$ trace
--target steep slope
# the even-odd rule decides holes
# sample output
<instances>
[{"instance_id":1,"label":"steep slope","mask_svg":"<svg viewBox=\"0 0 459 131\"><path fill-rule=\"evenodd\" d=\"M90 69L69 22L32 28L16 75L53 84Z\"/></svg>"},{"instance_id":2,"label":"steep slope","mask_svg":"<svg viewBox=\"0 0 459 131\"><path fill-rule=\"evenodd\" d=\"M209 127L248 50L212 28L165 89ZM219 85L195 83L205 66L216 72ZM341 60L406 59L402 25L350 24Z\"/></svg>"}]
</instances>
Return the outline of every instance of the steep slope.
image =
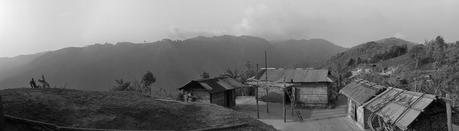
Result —
<instances>
[{"instance_id":1,"label":"steep slope","mask_svg":"<svg viewBox=\"0 0 459 131\"><path fill-rule=\"evenodd\" d=\"M0 69L1 78L0 81L1 88L14 88L23 86L27 86L27 83L32 77L39 78L43 73L53 86L91 90L107 90L111 88L114 80L122 78L128 80L139 79L148 70L152 71L157 78L154 88L165 88L172 92L176 91L175 89L192 79L199 78L202 72L209 72L212 77L222 73L227 69L242 68L246 62L250 62L253 66L257 63L262 64L264 59L264 51L269 50L269 60L268 64L272 67L285 67L295 65L311 65L320 62L315 59L311 59L303 57L292 57L292 50L302 55L324 58L336 53L343 48L322 40L311 40L304 44L300 42L292 44L273 44L263 39L250 36L226 36L206 37L198 37L185 40L170 40L166 39L152 43L146 43L138 44L126 42L118 43L114 45L110 44L98 44L85 47L72 47L31 56L35 57L13 66L10 65L20 59L15 57L9 59L0 66L9 66L8 70ZM322 54L315 54L312 50L324 53Z\"/></svg>"}]
</instances>

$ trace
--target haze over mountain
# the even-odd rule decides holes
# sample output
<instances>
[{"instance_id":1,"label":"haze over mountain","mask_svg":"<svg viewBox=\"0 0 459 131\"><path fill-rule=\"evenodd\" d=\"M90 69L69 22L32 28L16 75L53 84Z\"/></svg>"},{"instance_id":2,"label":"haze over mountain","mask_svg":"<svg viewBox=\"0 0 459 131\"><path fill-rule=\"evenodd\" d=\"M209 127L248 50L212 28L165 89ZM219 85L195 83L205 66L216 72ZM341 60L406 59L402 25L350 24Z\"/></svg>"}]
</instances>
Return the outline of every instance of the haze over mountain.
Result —
<instances>
[{"instance_id":1,"label":"haze over mountain","mask_svg":"<svg viewBox=\"0 0 459 131\"><path fill-rule=\"evenodd\" d=\"M248 62L254 66L258 63L261 67L264 60L264 51L268 49L268 63L270 67L305 67L320 64L336 53L346 50L344 48L322 39L300 40L289 40L270 42L261 38L249 36L235 36L223 35L225 36L205 37L199 37L183 40L174 40L166 39L151 43L136 43L122 42L115 44L97 44L84 47L71 47L53 51L36 54L26 55L9 58L0 58L0 82L1 88L12 88L28 86L28 82L32 77L39 78L43 73L52 86L90 90L107 90L113 87L114 79L139 80L144 73L149 70L153 72L157 79L154 88L162 87L171 91L191 80L199 78L202 72L209 72L211 76L216 76L222 73L227 69L241 69Z\"/></svg>"}]
</instances>

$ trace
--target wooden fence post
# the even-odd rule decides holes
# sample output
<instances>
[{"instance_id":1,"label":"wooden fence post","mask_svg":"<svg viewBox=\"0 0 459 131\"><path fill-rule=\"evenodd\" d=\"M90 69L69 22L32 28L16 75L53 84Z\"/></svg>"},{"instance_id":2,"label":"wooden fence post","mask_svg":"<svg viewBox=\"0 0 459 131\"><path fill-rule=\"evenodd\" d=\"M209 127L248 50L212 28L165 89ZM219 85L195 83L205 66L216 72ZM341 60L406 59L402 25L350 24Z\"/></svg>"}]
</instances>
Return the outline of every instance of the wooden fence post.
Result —
<instances>
[{"instance_id":1,"label":"wooden fence post","mask_svg":"<svg viewBox=\"0 0 459 131\"><path fill-rule=\"evenodd\" d=\"M258 80L257 82L257 86L255 86L256 88L256 96L255 97L256 101L257 115L257 119L260 119L259 107L258 96L259 95L258 92L259 94L258 89L259 91L258 84Z\"/></svg>"}]
</instances>

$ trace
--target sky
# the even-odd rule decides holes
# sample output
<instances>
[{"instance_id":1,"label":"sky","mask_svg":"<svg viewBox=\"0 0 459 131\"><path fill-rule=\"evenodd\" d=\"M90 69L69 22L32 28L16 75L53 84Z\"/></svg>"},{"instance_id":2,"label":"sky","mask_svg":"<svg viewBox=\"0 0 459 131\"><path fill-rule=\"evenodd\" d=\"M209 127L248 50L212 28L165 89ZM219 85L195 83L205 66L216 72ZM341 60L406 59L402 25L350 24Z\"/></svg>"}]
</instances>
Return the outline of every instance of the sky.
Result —
<instances>
[{"instance_id":1,"label":"sky","mask_svg":"<svg viewBox=\"0 0 459 131\"><path fill-rule=\"evenodd\" d=\"M58 49L66 47L78 47L96 43L137 42L152 42L167 38L172 39L185 39L201 35L205 36L224 35L249 35L258 36L270 40L323 38L341 46L350 47L366 42L391 37L396 37L415 42L421 42L432 39L437 35L441 35L448 41L459 41L459 0L453 0L298 0L160 0L5 0L0 0L0 57L9 57Z\"/></svg>"}]
</instances>

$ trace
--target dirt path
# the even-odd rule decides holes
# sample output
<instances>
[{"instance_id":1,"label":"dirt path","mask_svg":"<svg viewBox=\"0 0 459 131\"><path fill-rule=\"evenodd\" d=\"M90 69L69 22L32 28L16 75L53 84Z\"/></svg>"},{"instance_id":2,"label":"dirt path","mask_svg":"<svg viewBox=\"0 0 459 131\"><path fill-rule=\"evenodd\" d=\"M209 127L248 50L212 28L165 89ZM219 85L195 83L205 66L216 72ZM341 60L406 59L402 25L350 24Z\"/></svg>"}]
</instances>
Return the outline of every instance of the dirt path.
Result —
<instances>
[{"instance_id":1,"label":"dirt path","mask_svg":"<svg viewBox=\"0 0 459 131\"><path fill-rule=\"evenodd\" d=\"M276 129L284 131L364 131L358 127L356 126L358 125L353 124L349 118L345 117L334 117L336 118L323 119L319 120L315 120L300 122L296 122L290 121L286 123L285 124L282 120L266 119L261 119L263 122L274 126Z\"/></svg>"},{"instance_id":2,"label":"dirt path","mask_svg":"<svg viewBox=\"0 0 459 131\"><path fill-rule=\"evenodd\" d=\"M346 117L346 111L347 107L345 101L340 101L336 108L332 109L300 109L301 113L305 121L301 122L298 121L296 116L293 116L291 110L290 106L286 106L287 110L287 121L288 122L284 123L283 118L282 104L278 103L268 103L269 112L266 112L266 103L262 102L259 103L260 116L260 120L270 125L273 125L276 129L284 131L349 131L363 131L353 123ZM238 104L237 110L241 112L245 113L257 119L256 110L256 106L254 97L242 96L244 97L238 97L236 101Z\"/></svg>"},{"instance_id":3,"label":"dirt path","mask_svg":"<svg viewBox=\"0 0 459 131\"><path fill-rule=\"evenodd\" d=\"M288 122L284 123L283 118L282 104L278 103L268 103L269 109L269 114L266 110L266 103L259 101L260 118L259 120L267 124L272 125L278 130L287 131L365 131L360 128L350 119L346 115L347 106L345 98L341 98L337 105L335 109L304 109L300 110L303 117L306 121L299 122L296 117L291 115L291 110L290 106L286 106L287 108L287 121ZM255 98L251 96L239 96L236 101L237 105L238 105L236 109L237 111L245 113L253 118L257 118L256 106L255 102ZM454 131L459 131L459 127L454 125Z\"/></svg>"}]
</instances>

